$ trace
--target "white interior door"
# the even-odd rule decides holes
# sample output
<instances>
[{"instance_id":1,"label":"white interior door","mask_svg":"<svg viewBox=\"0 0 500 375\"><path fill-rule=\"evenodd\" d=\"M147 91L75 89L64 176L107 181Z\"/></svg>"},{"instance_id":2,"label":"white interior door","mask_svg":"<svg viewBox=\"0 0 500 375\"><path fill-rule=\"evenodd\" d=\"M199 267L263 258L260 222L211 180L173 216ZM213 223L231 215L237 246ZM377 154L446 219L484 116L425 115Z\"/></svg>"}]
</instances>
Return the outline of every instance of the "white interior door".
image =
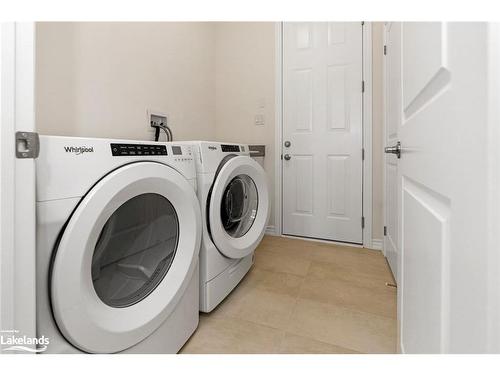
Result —
<instances>
[{"instance_id":1,"label":"white interior door","mask_svg":"<svg viewBox=\"0 0 500 375\"><path fill-rule=\"evenodd\" d=\"M16 157L15 135L17 131L33 132L35 128L34 93L34 48L35 34L34 23L2 23L0 29L0 88L1 92L0 111L1 116L0 139L0 324L2 343L7 342L10 336L21 337L35 337L35 302L35 174L34 159L21 159ZM0 346L0 352L13 353L9 344ZM33 345L22 345L32 350Z\"/></svg>"},{"instance_id":2,"label":"white interior door","mask_svg":"<svg viewBox=\"0 0 500 375\"><path fill-rule=\"evenodd\" d=\"M389 147L396 144L399 139L398 130L401 120L401 81L400 77L401 65L400 38L401 40L401 23L395 22L390 22L385 25L384 31L385 49L384 76L385 108L384 116L385 120L384 146ZM398 241L399 237L398 200L398 158L390 154L385 154L384 161L384 252L396 281L397 281L397 258L399 245Z\"/></svg>"},{"instance_id":3,"label":"white interior door","mask_svg":"<svg viewBox=\"0 0 500 375\"><path fill-rule=\"evenodd\" d=\"M362 243L362 26L361 22L347 23L343 22L329 23L284 23L283 36L283 156L283 234L357 243Z\"/></svg>"},{"instance_id":4,"label":"white interior door","mask_svg":"<svg viewBox=\"0 0 500 375\"><path fill-rule=\"evenodd\" d=\"M401 351L408 353L471 352L486 352L488 344L488 311L493 301L487 298L493 287L498 299L498 286L488 284L488 251L494 249L498 253L498 244L488 243L490 185L489 158L498 146L498 139L493 143L488 140L491 125L488 119L489 81L488 58L491 51L488 42L489 25L482 23L403 23L389 27L388 61L390 73L400 78L402 88L400 121L397 128L398 137L402 145L401 160L390 154L397 166L397 182L387 179L399 194L400 244L398 271L398 304ZM392 105L397 105L398 99L389 96ZM401 60L401 72L396 68ZM400 85L393 83L396 91Z\"/></svg>"}]
</instances>

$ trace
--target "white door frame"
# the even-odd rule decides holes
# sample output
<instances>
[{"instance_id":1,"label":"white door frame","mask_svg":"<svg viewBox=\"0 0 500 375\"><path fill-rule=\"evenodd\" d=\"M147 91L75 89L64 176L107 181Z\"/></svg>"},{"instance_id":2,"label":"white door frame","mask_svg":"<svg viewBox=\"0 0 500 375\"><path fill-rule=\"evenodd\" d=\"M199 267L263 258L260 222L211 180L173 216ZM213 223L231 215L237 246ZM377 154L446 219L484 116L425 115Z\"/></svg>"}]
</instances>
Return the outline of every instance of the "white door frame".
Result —
<instances>
[{"instance_id":1,"label":"white door frame","mask_svg":"<svg viewBox=\"0 0 500 375\"><path fill-rule=\"evenodd\" d=\"M362 123L363 129L363 145L364 151L363 174L363 215L364 219L363 238L363 247L372 248L372 135L372 28L371 22L363 22L363 29L362 45L363 67L363 76L364 86ZM275 176L274 209L274 228L269 228L268 233L274 232L278 236L283 235L282 228L282 209L283 205L282 200L283 192L282 169L282 162L281 157L282 153L283 115L283 22L277 22L275 26L275 88L276 94L275 109Z\"/></svg>"},{"instance_id":2,"label":"white door frame","mask_svg":"<svg viewBox=\"0 0 500 375\"><path fill-rule=\"evenodd\" d=\"M488 58L489 75L488 92L488 126L490 134L488 138L489 142L488 146L490 153L488 162L489 164L490 178L489 197L490 202L488 215L488 219L490 223L488 243L488 256L489 260L488 265L488 299L490 302L488 308L488 334L487 353L500 353L500 320L498 319L500 312L500 253L498 249L500 242L500 132L500 109L498 105L500 98L500 73L498 69L500 65L500 24L496 23L489 23L488 44L490 47L490 52Z\"/></svg>"},{"instance_id":3,"label":"white door frame","mask_svg":"<svg viewBox=\"0 0 500 375\"><path fill-rule=\"evenodd\" d=\"M35 285L36 281L35 236L35 180L33 159L17 159L15 155L15 132L21 130L30 132L35 130L35 75L35 23L1 23L0 28L0 86L1 90L0 113L1 117L0 140L0 316L0 330L19 330L18 336L36 337L36 314Z\"/></svg>"},{"instance_id":4,"label":"white door frame","mask_svg":"<svg viewBox=\"0 0 500 375\"><path fill-rule=\"evenodd\" d=\"M385 49L387 44L386 35L386 29L391 22L384 22L383 29L383 46L384 50L382 58L382 69L383 111L382 110L383 143L382 147L385 147L387 130L387 115L386 111L387 107L387 94L386 75L387 61L385 53ZM386 171L385 152L382 156L383 165L382 168L383 177L382 178L382 190L383 198L382 196L383 214L383 227L385 228L387 223L386 194ZM382 247L382 251L385 257L387 257L386 250L384 245L385 237L385 232L383 232Z\"/></svg>"}]
</instances>

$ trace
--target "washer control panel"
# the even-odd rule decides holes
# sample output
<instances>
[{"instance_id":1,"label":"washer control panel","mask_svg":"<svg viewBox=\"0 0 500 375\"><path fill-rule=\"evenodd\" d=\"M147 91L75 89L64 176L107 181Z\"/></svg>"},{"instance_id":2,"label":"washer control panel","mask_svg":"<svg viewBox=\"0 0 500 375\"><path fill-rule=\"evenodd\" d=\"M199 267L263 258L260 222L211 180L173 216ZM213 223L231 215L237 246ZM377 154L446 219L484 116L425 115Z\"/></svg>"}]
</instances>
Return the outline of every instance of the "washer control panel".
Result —
<instances>
[{"instance_id":1,"label":"washer control panel","mask_svg":"<svg viewBox=\"0 0 500 375\"><path fill-rule=\"evenodd\" d=\"M182 155L182 147L180 146L172 146L172 154L175 155Z\"/></svg>"},{"instance_id":2,"label":"washer control panel","mask_svg":"<svg viewBox=\"0 0 500 375\"><path fill-rule=\"evenodd\" d=\"M240 148L239 145L235 145L221 144L221 148L222 152L240 152Z\"/></svg>"},{"instance_id":3,"label":"washer control panel","mask_svg":"<svg viewBox=\"0 0 500 375\"><path fill-rule=\"evenodd\" d=\"M190 146L180 146L172 145L172 155L174 156L173 160L177 162L191 162L193 161L192 152L192 147Z\"/></svg>"},{"instance_id":4,"label":"washer control panel","mask_svg":"<svg viewBox=\"0 0 500 375\"><path fill-rule=\"evenodd\" d=\"M133 156L156 155L168 155L167 151L167 147L165 145L145 144L129 144L115 143L111 143L111 150L113 156Z\"/></svg>"}]
</instances>

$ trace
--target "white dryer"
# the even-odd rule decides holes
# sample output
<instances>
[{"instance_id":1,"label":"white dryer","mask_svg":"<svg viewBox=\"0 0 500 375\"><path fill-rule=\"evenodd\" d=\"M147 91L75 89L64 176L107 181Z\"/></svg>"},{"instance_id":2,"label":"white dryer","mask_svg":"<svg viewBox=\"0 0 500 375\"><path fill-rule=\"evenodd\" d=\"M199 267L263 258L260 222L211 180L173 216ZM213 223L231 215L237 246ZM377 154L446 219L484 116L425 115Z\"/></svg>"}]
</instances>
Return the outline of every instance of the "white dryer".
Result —
<instances>
[{"instance_id":1,"label":"white dryer","mask_svg":"<svg viewBox=\"0 0 500 375\"><path fill-rule=\"evenodd\" d=\"M248 145L198 141L193 143L197 170L198 195L200 202L203 221L203 233L200 254L200 311L210 312L235 288L253 264L254 251L264 235L269 215L270 205L266 174L262 167L250 157Z\"/></svg>"},{"instance_id":2,"label":"white dryer","mask_svg":"<svg viewBox=\"0 0 500 375\"><path fill-rule=\"evenodd\" d=\"M37 184L36 190L37 244L37 336L49 338L48 353L80 352L99 353L131 352L140 353L176 353L198 326L199 292L198 259L202 226L199 206L196 194L196 174L191 146L137 141L40 136L40 156L36 162Z\"/></svg>"}]
</instances>

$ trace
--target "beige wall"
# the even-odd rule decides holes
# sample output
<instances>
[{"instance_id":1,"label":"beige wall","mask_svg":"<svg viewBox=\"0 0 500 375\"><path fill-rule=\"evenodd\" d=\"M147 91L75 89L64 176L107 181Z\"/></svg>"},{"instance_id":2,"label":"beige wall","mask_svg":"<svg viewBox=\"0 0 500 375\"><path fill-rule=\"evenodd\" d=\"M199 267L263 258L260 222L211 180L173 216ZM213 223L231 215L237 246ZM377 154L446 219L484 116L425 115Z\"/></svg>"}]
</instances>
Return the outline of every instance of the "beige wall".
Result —
<instances>
[{"instance_id":1,"label":"beige wall","mask_svg":"<svg viewBox=\"0 0 500 375\"><path fill-rule=\"evenodd\" d=\"M38 132L42 134L135 139L152 139L154 133L148 132L146 110L151 109L167 113L176 140L215 138L215 48L215 26L211 23L37 23L37 51L36 88L37 106L36 115Z\"/></svg>"},{"instance_id":2,"label":"beige wall","mask_svg":"<svg viewBox=\"0 0 500 375\"><path fill-rule=\"evenodd\" d=\"M270 22L248 23L234 22L236 23L217 23L216 30L216 90L215 94L216 110L216 136L218 140L266 145L266 156L264 162L268 177L272 202L274 201L274 153L275 107L275 24ZM257 114L264 115L264 125L255 125L255 118ZM272 205L269 225L274 225L274 205Z\"/></svg>"},{"instance_id":3,"label":"beige wall","mask_svg":"<svg viewBox=\"0 0 500 375\"><path fill-rule=\"evenodd\" d=\"M253 23L203 23L37 23L37 127L41 134L138 139L152 139L152 134L146 130L146 109L153 109L168 113L176 140L209 139L267 145L265 164L272 194L274 190L275 76L275 24L263 22ZM382 35L383 23L373 23L373 238L382 239L383 218L382 213ZM264 114L265 125L257 127L254 123L255 114ZM274 225L274 206L270 218L270 225Z\"/></svg>"},{"instance_id":4,"label":"beige wall","mask_svg":"<svg viewBox=\"0 0 500 375\"><path fill-rule=\"evenodd\" d=\"M379 22L372 23L372 73L373 77L372 88L372 104L373 108L372 117L372 146L373 150L372 171L373 178L372 189L372 208L372 237L375 239L383 239L383 160L383 70L383 23Z\"/></svg>"},{"instance_id":5,"label":"beige wall","mask_svg":"<svg viewBox=\"0 0 500 375\"><path fill-rule=\"evenodd\" d=\"M207 139L267 145L265 168L268 172L271 193L274 188L274 74L274 23L101 23L37 23L37 60L36 71L37 103L36 114L38 130L40 134L135 139L152 139L153 135L147 128L147 110L151 109L167 113L176 140ZM256 127L253 120L256 114L264 114L265 125ZM274 210L272 209L270 225L274 220Z\"/></svg>"}]
</instances>

